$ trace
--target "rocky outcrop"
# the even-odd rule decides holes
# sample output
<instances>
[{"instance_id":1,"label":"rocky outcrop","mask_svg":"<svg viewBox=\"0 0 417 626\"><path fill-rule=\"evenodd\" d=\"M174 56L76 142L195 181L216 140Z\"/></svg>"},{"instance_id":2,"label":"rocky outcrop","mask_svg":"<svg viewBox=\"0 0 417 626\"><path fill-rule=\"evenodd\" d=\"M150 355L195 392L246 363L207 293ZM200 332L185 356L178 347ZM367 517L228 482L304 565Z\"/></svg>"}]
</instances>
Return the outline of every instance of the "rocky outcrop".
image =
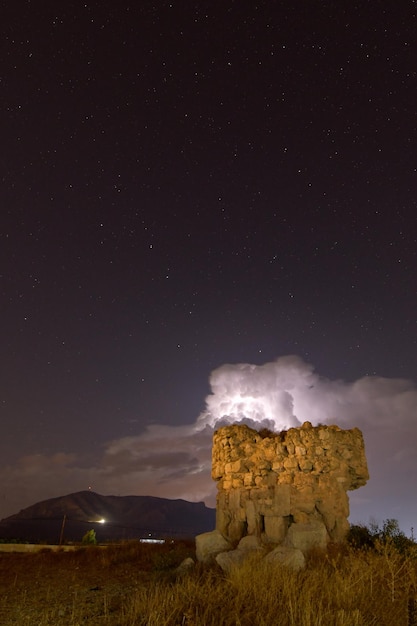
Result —
<instances>
[{"instance_id":1,"label":"rocky outcrop","mask_svg":"<svg viewBox=\"0 0 417 626\"><path fill-rule=\"evenodd\" d=\"M221 428L214 433L212 457L212 478L218 482L216 529L229 543L236 545L244 536L251 535L258 537L263 544L276 544L304 552L314 546L325 547L329 540L342 541L348 531L349 500L346 492L365 485L369 477L362 434L359 429L344 430L336 426L313 426L307 421L301 427L278 433L260 433L244 425L232 425Z\"/></svg>"}]
</instances>

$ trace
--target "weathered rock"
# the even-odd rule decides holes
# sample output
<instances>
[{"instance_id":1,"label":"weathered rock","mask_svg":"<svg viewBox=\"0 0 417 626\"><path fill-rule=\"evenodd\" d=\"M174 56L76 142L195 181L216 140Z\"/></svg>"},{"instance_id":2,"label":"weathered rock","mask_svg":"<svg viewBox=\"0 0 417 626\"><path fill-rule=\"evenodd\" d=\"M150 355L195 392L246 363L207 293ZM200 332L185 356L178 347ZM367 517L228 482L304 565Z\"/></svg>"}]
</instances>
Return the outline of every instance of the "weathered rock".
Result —
<instances>
[{"instance_id":1,"label":"weathered rock","mask_svg":"<svg viewBox=\"0 0 417 626\"><path fill-rule=\"evenodd\" d=\"M217 530L201 534L196 537L196 557L199 562L207 563L213 561L218 554L233 549L232 544Z\"/></svg>"},{"instance_id":2,"label":"weathered rock","mask_svg":"<svg viewBox=\"0 0 417 626\"><path fill-rule=\"evenodd\" d=\"M264 533L262 533L262 539L264 543L273 543L280 544L284 539L286 535L288 528L288 523L285 517L279 516L266 515L264 519Z\"/></svg>"},{"instance_id":3,"label":"weathered rock","mask_svg":"<svg viewBox=\"0 0 417 626\"><path fill-rule=\"evenodd\" d=\"M325 524L320 521L313 521L308 523L296 523L291 525L285 539L285 545L294 548L298 549L305 553L314 548L324 549L327 547L328 539L328 535Z\"/></svg>"},{"instance_id":4,"label":"weathered rock","mask_svg":"<svg viewBox=\"0 0 417 626\"><path fill-rule=\"evenodd\" d=\"M257 536L251 535L247 535L241 539L237 547L238 550L249 551L262 551L264 548L260 540Z\"/></svg>"},{"instance_id":5,"label":"weathered rock","mask_svg":"<svg viewBox=\"0 0 417 626\"><path fill-rule=\"evenodd\" d=\"M282 543L289 534L288 542L303 545L303 550L316 545L324 546L328 540L337 541L343 540L348 529L349 505L347 491L363 486L369 478L362 434L359 429L343 430L336 426L313 426L308 421L299 428L293 428L285 432L262 437L258 432L244 425L234 425L221 428L214 433L212 459L212 476L218 483L218 491L216 517L216 529L232 543L236 543L247 535L259 537L264 543ZM300 528L291 530L293 526Z\"/></svg>"},{"instance_id":6,"label":"weathered rock","mask_svg":"<svg viewBox=\"0 0 417 626\"><path fill-rule=\"evenodd\" d=\"M186 557L180 564L176 569L176 573L181 574L185 574L187 573L194 568L195 564L194 560L190 557Z\"/></svg>"},{"instance_id":7,"label":"weathered rock","mask_svg":"<svg viewBox=\"0 0 417 626\"><path fill-rule=\"evenodd\" d=\"M232 567L241 565L245 561L251 556L258 555L261 559L265 550L265 548L259 538L253 535L247 535L241 539L237 547L237 549L226 552L219 553L215 559L216 561L225 572L229 572Z\"/></svg>"},{"instance_id":8,"label":"weathered rock","mask_svg":"<svg viewBox=\"0 0 417 626\"><path fill-rule=\"evenodd\" d=\"M284 546L278 546L265 557L265 562L273 564L278 564L280 565L296 571L303 569L305 566L305 558L303 553L300 549Z\"/></svg>"},{"instance_id":9,"label":"weathered rock","mask_svg":"<svg viewBox=\"0 0 417 626\"><path fill-rule=\"evenodd\" d=\"M240 550L236 549L231 551L219 553L215 558L216 561L223 571L228 572L234 567L242 565L247 558L250 551L244 550Z\"/></svg>"}]
</instances>

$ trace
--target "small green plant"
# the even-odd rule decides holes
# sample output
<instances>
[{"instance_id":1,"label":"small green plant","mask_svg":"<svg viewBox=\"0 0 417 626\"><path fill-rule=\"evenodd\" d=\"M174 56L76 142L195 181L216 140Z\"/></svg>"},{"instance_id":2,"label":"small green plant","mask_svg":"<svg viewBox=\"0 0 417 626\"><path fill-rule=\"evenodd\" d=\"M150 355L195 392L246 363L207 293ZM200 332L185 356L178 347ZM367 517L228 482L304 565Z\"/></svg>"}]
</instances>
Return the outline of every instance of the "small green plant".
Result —
<instances>
[{"instance_id":1,"label":"small green plant","mask_svg":"<svg viewBox=\"0 0 417 626\"><path fill-rule=\"evenodd\" d=\"M95 545L97 544L96 533L94 529L90 529L92 530L87 531L83 537L82 540L82 544L85 545Z\"/></svg>"}]
</instances>

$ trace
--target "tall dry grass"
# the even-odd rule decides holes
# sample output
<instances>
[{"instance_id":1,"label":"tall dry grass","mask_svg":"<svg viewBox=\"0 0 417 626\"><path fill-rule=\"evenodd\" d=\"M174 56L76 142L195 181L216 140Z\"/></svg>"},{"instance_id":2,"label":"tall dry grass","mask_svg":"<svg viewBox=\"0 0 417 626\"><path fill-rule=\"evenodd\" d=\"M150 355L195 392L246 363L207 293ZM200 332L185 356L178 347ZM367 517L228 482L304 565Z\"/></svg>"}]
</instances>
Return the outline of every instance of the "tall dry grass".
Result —
<instances>
[{"instance_id":1,"label":"tall dry grass","mask_svg":"<svg viewBox=\"0 0 417 626\"><path fill-rule=\"evenodd\" d=\"M215 568L200 568L174 582L156 582L151 587L138 590L124 608L123 625L164 626L184 625L193 626L414 626L410 605L415 596L417 563L411 556L402 556L389 544L375 551L346 549L338 549L325 554L310 554L306 569L296 573L278 566L272 566L255 557L250 559L242 566L235 568L227 575Z\"/></svg>"},{"instance_id":2,"label":"tall dry grass","mask_svg":"<svg viewBox=\"0 0 417 626\"><path fill-rule=\"evenodd\" d=\"M194 544L177 544L161 546L147 546L133 542L118 546L110 546L104 549L92 547L72 553L41 553L33 555L3 555L0 559L0 575L3 567L2 590L0 597L0 621L1 625L38 626L169 626L417 626L417 557L411 551L402 555L391 542L382 543L371 549L356 549L346 546L330 546L327 552L310 553L304 570L296 572L264 562L257 556L251 556L245 563L226 574L217 565L205 566L198 564L190 571L180 574L175 570L184 557L194 556Z\"/></svg>"}]
</instances>

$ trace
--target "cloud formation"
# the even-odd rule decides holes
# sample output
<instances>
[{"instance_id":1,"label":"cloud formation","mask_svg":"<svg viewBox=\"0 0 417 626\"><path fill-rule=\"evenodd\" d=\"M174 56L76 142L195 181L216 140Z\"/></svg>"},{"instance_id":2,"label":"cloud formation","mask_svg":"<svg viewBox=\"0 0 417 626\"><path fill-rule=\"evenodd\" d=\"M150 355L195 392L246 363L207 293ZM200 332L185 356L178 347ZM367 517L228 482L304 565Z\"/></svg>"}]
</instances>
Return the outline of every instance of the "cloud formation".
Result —
<instances>
[{"instance_id":1,"label":"cloud formation","mask_svg":"<svg viewBox=\"0 0 417 626\"><path fill-rule=\"evenodd\" d=\"M211 448L213 429L226 423L243 422L256 427L265 426L278 430L300 425L306 420L314 423L334 423L344 428L358 427L363 431L371 479L367 486L350 494L352 521L367 523L371 517L381 521L389 517L397 518L406 532L417 522L417 504L412 498L417 476L416 440L417 426L416 412L417 400L417 386L410 380L366 377L353 382L325 379L315 372L313 366L296 356L285 356L264 365L240 364L223 365L212 372L210 377L211 393L206 399L206 408L192 425L171 426L152 424L142 434L110 441L105 445L99 462L87 468L76 455L63 452L50 456L34 455L20 459L16 465L1 470L4 485L14 485L3 499L2 517L42 499L91 487L99 493L119 495L150 495L206 502L207 506L215 506L216 487L211 478Z\"/></svg>"}]
</instances>

